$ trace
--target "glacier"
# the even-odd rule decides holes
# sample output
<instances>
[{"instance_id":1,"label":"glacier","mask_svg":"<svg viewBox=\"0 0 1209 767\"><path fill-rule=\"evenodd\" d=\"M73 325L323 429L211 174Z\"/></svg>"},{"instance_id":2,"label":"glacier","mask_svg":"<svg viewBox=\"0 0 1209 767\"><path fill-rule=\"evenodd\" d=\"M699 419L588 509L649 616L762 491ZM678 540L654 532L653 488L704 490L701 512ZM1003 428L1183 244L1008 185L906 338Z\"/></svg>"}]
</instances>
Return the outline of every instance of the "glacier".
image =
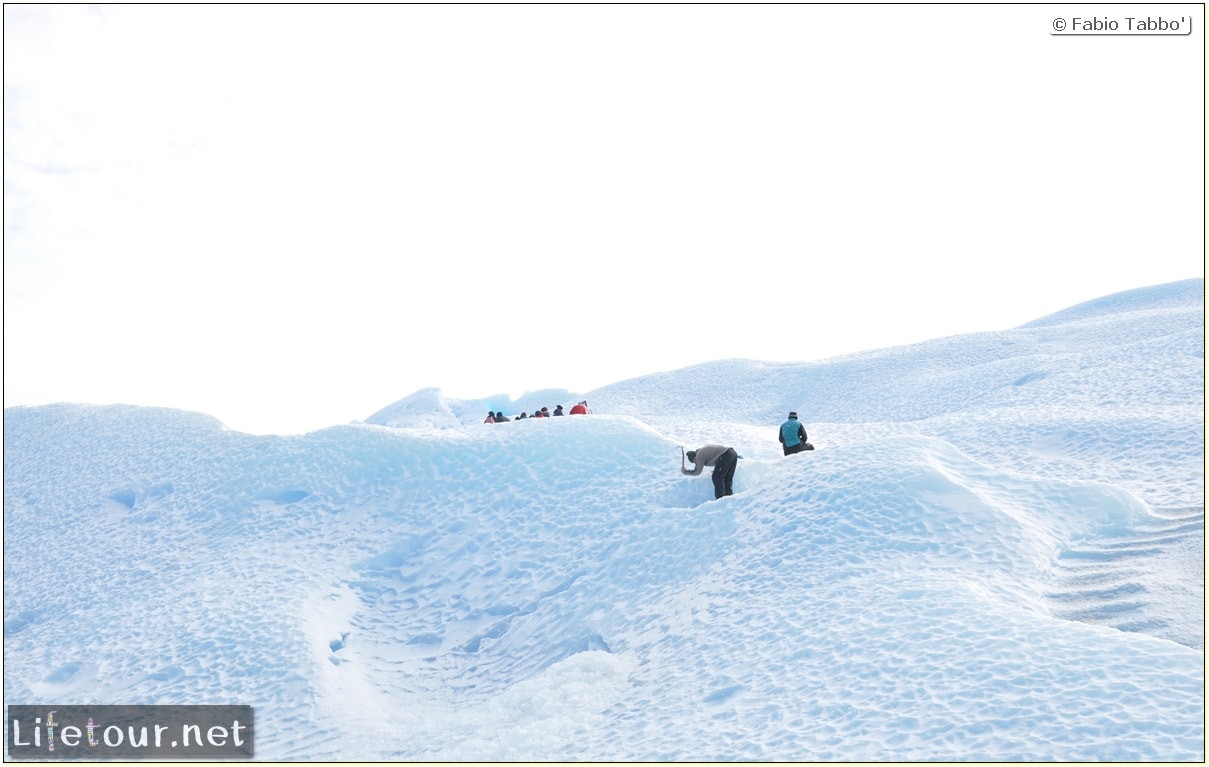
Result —
<instances>
[{"instance_id":1,"label":"glacier","mask_svg":"<svg viewBox=\"0 0 1209 767\"><path fill-rule=\"evenodd\" d=\"M205 414L129 405L62 404L4 409L4 694L7 704L243 704L255 707L256 760L641 761L1204 761L1204 282L1194 279L1105 297L1009 330L965 335L811 362L719 361L627 380L585 394L552 389L467 401L424 389L356 422L289 437L240 434ZM682 476L678 451L710 442L733 445L741 455L733 496L714 501L709 477ZM483 424L486 409L516 413L587 398L592 415ZM789 410L798 411L816 451L782 457L775 431Z\"/></svg>"}]
</instances>

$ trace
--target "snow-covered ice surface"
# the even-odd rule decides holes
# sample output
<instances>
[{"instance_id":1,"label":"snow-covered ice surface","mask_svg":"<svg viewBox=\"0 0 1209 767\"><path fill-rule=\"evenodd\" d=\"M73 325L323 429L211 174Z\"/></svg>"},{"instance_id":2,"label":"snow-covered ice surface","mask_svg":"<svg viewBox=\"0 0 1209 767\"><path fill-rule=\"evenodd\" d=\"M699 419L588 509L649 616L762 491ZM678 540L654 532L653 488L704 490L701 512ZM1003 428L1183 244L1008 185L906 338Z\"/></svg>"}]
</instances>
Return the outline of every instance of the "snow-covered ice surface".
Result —
<instances>
[{"instance_id":1,"label":"snow-covered ice surface","mask_svg":"<svg viewBox=\"0 0 1209 767\"><path fill-rule=\"evenodd\" d=\"M256 710L256 759L279 760L1204 760L1204 283L1199 279L1110 296L1005 332L968 335L803 364L722 361L626 381L583 395L551 391L514 403L501 396L467 403L425 389L358 423L287 438L241 435L205 415L137 407L63 405L5 410L4 691L7 704L251 704ZM714 502L709 478L681 476L679 447L733 444L741 454L734 496ZM485 410L566 406L586 396L595 414L485 426ZM799 411L817 451L783 458L776 429L790 409Z\"/></svg>"}]
</instances>

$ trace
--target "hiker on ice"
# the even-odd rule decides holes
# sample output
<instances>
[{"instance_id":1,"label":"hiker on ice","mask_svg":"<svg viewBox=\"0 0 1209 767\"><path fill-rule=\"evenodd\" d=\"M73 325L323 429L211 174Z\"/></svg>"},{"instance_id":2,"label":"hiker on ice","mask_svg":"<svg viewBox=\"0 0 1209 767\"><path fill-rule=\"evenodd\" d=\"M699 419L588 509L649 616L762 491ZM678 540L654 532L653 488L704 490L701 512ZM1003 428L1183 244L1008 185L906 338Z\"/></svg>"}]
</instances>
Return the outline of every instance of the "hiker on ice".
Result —
<instances>
[{"instance_id":1,"label":"hiker on ice","mask_svg":"<svg viewBox=\"0 0 1209 767\"><path fill-rule=\"evenodd\" d=\"M808 437L803 425L799 423L797 412L790 412L786 421L780 426L779 435L779 440L783 447L783 451L786 456L806 450L814 450L813 446L807 442Z\"/></svg>"},{"instance_id":2,"label":"hiker on ice","mask_svg":"<svg viewBox=\"0 0 1209 767\"><path fill-rule=\"evenodd\" d=\"M682 473L693 476L700 475L705 466L713 466L712 478L716 499L732 495L732 485L737 465L738 455L733 448L712 444L708 444L696 450L689 450L686 455L682 446ZM692 470L686 469L685 456L695 464Z\"/></svg>"}]
</instances>

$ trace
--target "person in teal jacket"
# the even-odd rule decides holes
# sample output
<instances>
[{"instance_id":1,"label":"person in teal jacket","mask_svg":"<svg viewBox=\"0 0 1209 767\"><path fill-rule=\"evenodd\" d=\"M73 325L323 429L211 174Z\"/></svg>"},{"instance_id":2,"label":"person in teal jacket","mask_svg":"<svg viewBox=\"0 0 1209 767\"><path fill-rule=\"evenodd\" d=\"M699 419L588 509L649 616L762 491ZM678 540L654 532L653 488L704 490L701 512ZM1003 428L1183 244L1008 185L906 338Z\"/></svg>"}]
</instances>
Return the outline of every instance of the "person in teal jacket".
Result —
<instances>
[{"instance_id":1,"label":"person in teal jacket","mask_svg":"<svg viewBox=\"0 0 1209 767\"><path fill-rule=\"evenodd\" d=\"M813 450L813 446L807 442L808 437L803 425L798 420L798 413L790 412L786 421L780 426L779 435L779 440L783 447L783 451L786 456L805 450Z\"/></svg>"}]
</instances>

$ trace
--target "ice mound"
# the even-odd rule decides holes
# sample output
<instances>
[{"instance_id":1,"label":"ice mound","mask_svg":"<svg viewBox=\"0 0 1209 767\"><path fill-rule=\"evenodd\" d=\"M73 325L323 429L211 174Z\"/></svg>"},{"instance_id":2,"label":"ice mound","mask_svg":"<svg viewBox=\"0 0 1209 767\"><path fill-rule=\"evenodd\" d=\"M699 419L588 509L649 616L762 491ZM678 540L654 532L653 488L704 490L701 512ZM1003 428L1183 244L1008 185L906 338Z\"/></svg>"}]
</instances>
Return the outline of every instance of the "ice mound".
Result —
<instances>
[{"instance_id":1,"label":"ice mound","mask_svg":"<svg viewBox=\"0 0 1209 767\"><path fill-rule=\"evenodd\" d=\"M235 433L208 416L163 409L66 405L5 410L5 696L9 703L249 704L257 710L257 760L883 760L1195 761L1204 759L1204 559L1203 302L1187 287L1157 289L999 334L978 334L802 365L724 361L621 383L587 395L597 415L482 425L489 400L458 403L426 389L359 423L283 438ZM733 444L742 455L732 497L714 502L709 478L680 475L680 449L707 442ZM818 450L785 458L776 442L776 426L790 408L799 411Z\"/></svg>"}]
</instances>

